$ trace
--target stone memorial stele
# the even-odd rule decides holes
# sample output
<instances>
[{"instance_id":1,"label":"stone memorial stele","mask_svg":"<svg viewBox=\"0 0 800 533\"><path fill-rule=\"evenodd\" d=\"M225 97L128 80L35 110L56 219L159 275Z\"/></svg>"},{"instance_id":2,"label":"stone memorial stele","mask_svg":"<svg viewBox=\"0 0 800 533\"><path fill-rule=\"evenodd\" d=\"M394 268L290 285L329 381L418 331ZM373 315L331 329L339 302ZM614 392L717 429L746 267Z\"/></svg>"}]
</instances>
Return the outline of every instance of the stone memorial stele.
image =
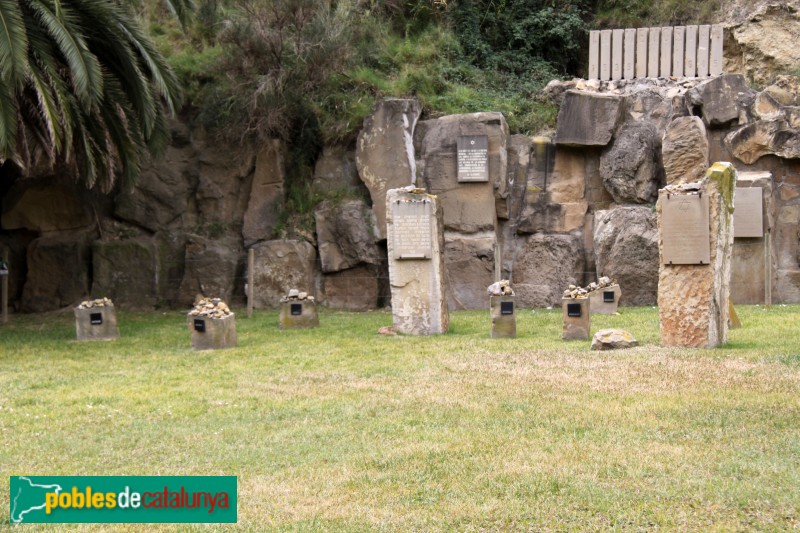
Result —
<instances>
[{"instance_id":1,"label":"stone memorial stele","mask_svg":"<svg viewBox=\"0 0 800 533\"><path fill-rule=\"evenodd\" d=\"M442 209L439 198L420 189L411 186L399 189L392 189L387 192L387 240L393 326L400 333L415 335L427 335L446 333L449 327L449 318L446 280L444 276L444 243Z\"/></svg>"},{"instance_id":2,"label":"stone memorial stele","mask_svg":"<svg viewBox=\"0 0 800 533\"><path fill-rule=\"evenodd\" d=\"M90 301L84 301L78 307L74 308L74 312L76 323L76 336L78 341L103 340L113 340L120 337L115 310L113 303L106 298Z\"/></svg>"},{"instance_id":3,"label":"stone memorial stele","mask_svg":"<svg viewBox=\"0 0 800 533\"><path fill-rule=\"evenodd\" d=\"M313 328L319 326L319 318L315 300L313 296L309 296L304 292L292 290L289 295L281 299L279 315L279 329L302 329Z\"/></svg>"},{"instance_id":4,"label":"stone memorial stele","mask_svg":"<svg viewBox=\"0 0 800 533\"><path fill-rule=\"evenodd\" d=\"M659 249L661 258L659 271L658 302L662 346L712 348L727 342L729 313L731 265L733 242L733 226L734 194L737 177L735 167L730 163L716 163L707 170L705 178L700 182L668 186L660 191L656 209L659 232ZM708 210L708 236L706 242L686 243L686 248L704 248L709 250L709 260L691 264L668 263L665 259L665 206L676 197L687 196L697 197L702 195ZM688 231L681 238L696 240L699 233ZM674 234L671 239L681 239L680 234Z\"/></svg>"},{"instance_id":5,"label":"stone memorial stele","mask_svg":"<svg viewBox=\"0 0 800 533\"><path fill-rule=\"evenodd\" d=\"M590 316L590 301L587 296L582 298L562 298L563 329L562 336L562 340L590 340L591 321Z\"/></svg>"},{"instance_id":6,"label":"stone memorial stele","mask_svg":"<svg viewBox=\"0 0 800 533\"><path fill-rule=\"evenodd\" d=\"M196 350L207 350L231 348L237 346L237 338L235 320L235 316L224 302L217 298L205 298L200 300L187 315L187 325L191 335L191 345Z\"/></svg>"},{"instance_id":7,"label":"stone memorial stele","mask_svg":"<svg viewBox=\"0 0 800 533\"><path fill-rule=\"evenodd\" d=\"M490 296L491 338L516 338L516 305L513 291L508 280L502 280L491 284L487 290Z\"/></svg>"},{"instance_id":8,"label":"stone memorial stele","mask_svg":"<svg viewBox=\"0 0 800 533\"><path fill-rule=\"evenodd\" d=\"M760 238L764 236L763 227L763 200L762 196L763 192L761 187L737 187L735 191L735 202L736 208L733 215L734 225L734 238Z\"/></svg>"}]
</instances>

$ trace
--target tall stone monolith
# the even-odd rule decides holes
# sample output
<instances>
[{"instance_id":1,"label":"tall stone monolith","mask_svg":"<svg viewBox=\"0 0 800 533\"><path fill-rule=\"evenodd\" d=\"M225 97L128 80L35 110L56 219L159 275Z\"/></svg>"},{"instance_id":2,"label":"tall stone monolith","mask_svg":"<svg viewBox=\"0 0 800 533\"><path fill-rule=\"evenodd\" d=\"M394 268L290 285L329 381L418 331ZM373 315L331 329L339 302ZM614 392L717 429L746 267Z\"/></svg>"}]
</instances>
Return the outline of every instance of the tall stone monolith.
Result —
<instances>
[{"instance_id":1,"label":"tall stone monolith","mask_svg":"<svg viewBox=\"0 0 800 533\"><path fill-rule=\"evenodd\" d=\"M657 205L660 259L658 297L662 346L712 348L727 342L732 249L733 245L733 198L736 182L736 170L731 163L716 163L706 171L706 177L698 182L669 186L660 190Z\"/></svg>"},{"instance_id":2,"label":"tall stone monolith","mask_svg":"<svg viewBox=\"0 0 800 533\"><path fill-rule=\"evenodd\" d=\"M449 326L447 286L444 274L444 242L442 209L438 197L413 187L388 190L386 200L386 226L393 325L399 332L412 335L427 335L445 333Z\"/></svg>"}]
</instances>

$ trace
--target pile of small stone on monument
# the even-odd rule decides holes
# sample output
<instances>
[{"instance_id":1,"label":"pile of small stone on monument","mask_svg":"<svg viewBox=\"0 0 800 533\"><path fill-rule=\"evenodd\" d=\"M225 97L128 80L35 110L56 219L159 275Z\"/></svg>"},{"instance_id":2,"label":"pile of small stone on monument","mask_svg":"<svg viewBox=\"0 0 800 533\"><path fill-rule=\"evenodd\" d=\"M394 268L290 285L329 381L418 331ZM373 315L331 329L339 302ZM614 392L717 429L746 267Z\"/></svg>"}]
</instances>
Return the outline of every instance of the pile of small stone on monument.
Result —
<instances>
[{"instance_id":1,"label":"pile of small stone on monument","mask_svg":"<svg viewBox=\"0 0 800 533\"><path fill-rule=\"evenodd\" d=\"M194 307L189 313L190 316L197 316L218 319L224 318L233 314L227 304L219 298L202 298L196 302Z\"/></svg>"}]
</instances>

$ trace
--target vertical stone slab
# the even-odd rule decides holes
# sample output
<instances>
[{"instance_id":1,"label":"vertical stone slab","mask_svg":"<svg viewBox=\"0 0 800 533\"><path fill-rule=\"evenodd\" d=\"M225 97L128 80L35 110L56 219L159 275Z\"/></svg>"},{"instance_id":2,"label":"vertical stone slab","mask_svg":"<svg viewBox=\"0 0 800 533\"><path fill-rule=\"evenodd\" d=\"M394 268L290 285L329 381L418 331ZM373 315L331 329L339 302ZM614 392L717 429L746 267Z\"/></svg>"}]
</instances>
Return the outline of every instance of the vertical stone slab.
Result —
<instances>
[{"instance_id":1,"label":"vertical stone slab","mask_svg":"<svg viewBox=\"0 0 800 533\"><path fill-rule=\"evenodd\" d=\"M694 191L689 191L686 186L680 187L669 186L660 191L656 209L660 237L659 248L661 257L659 272L658 301L662 346L712 348L727 342L732 249L733 245L733 196L737 179L735 167L729 163L716 163L707 171L705 179L697 183ZM708 243L695 243L699 246L708 246L711 260L706 264L665 264L665 227L670 222L664 218L664 204L668 197L699 193L708 199L709 213Z\"/></svg>"},{"instance_id":2,"label":"vertical stone slab","mask_svg":"<svg viewBox=\"0 0 800 533\"><path fill-rule=\"evenodd\" d=\"M449 327L448 298L446 280L444 276L444 242L442 210L438 197L426 193L420 189L405 188L388 190L386 202L387 224L387 239L393 325L399 332L412 335L427 335L446 333Z\"/></svg>"},{"instance_id":3,"label":"vertical stone slab","mask_svg":"<svg viewBox=\"0 0 800 533\"><path fill-rule=\"evenodd\" d=\"M612 30L602 30L600 37L600 79L604 81L610 80L611 76L611 50Z\"/></svg>"},{"instance_id":4,"label":"vertical stone slab","mask_svg":"<svg viewBox=\"0 0 800 533\"><path fill-rule=\"evenodd\" d=\"M684 73L684 77L697 77L697 42L698 26L687 26L686 29L685 52Z\"/></svg>"},{"instance_id":5,"label":"vertical stone slab","mask_svg":"<svg viewBox=\"0 0 800 533\"><path fill-rule=\"evenodd\" d=\"M491 331L491 338L516 338L516 305L514 296L496 296L492 295L490 299Z\"/></svg>"},{"instance_id":6,"label":"vertical stone slab","mask_svg":"<svg viewBox=\"0 0 800 533\"><path fill-rule=\"evenodd\" d=\"M563 327L562 336L562 340L590 340L591 321L590 316L590 300L587 298L562 298Z\"/></svg>"},{"instance_id":7,"label":"vertical stone slab","mask_svg":"<svg viewBox=\"0 0 800 533\"><path fill-rule=\"evenodd\" d=\"M76 337L78 341L103 340L113 340L120 337L114 305L108 305L104 307L94 307L82 309L78 308L74 308L74 312L76 323Z\"/></svg>"},{"instance_id":8,"label":"vertical stone slab","mask_svg":"<svg viewBox=\"0 0 800 533\"><path fill-rule=\"evenodd\" d=\"M630 80L636 77L635 73L636 41L636 29L624 29L624 36L623 67L623 79Z\"/></svg>"},{"instance_id":9,"label":"vertical stone slab","mask_svg":"<svg viewBox=\"0 0 800 533\"><path fill-rule=\"evenodd\" d=\"M622 79L623 67L623 46L624 30L620 29L612 30L612 62L611 79L616 81Z\"/></svg>"},{"instance_id":10,"label":"vertical stone slab","mask_svg":"<svg viewBox=\"0 0 800 533\"><path fill-rule=\"evenodd\" d=\"M600 48L600 30L589 31L589 60L588 79L599 79Z\"/></svg>"},{"instance_id":11,"label":"vertical stone slab","mask_svg":"<svg viewBox=\"0 0 800 533\"><path fill-rule=\"evenodd\" d=\"M673 50L672 54L673 58L672 75L678 78L683 77L684 73L684 58L685 54L684 50L685 34L686 28L683 26L678 26L673 28Z\"/></svg>"},{"instance_id":12,"label":"vertical stone slab","mask_svg":"<svg viewBox=\"0 0 800 533\"><path fill-rule=\"evenodd\" d=\"M723 26L720 24L711 25L710 35L711 41L710 59L709 74L712 76L718 76L722 74L723 70Z\"/></svg>"},{"instance_id":13,"label":"vertical stone slab","mask_svg":"<svg viewBox=\"0 0 800 533\"><path fill-rule=\"evenodd\" d=\"M648 33L648 28L638 28L636 31L636 78L647 78L647 61L648 55L647 51L649 38Z\"/></svg>"},{"instance_id":14,"label":"vertical stone slab","mask_svg":"<svg viewBox=\"0 0 800 533\"><path fill-rule=\"evenodd\" d=\"M671 69L672 65L672 49L673 27L661 27L660 58L660 76L665 78L672 75Z\"/></svg>"},{"instance_id":15,"label":"vertical stone slab","mask_svg":"<svg viewBox=\"0 0 800 533\"><path fill-rule=\"evenodd\" d=\"M661 30L660 28L649 28L648 57L647 77L652 78L657 78L659 75L659 61L660 55L659 53Z\"/></svg>"},{"instance_id":16,"label":"vertical stone slab","mask_svg":"<svg viewBox=\"0 0 800 533\"><path fill-rule=\"evenodd\" d=\"M697 77L707 77L709 74L709 53L710 31L710 25L700 25L698 29L697 58Z\"/></svg>"}]
</instances>

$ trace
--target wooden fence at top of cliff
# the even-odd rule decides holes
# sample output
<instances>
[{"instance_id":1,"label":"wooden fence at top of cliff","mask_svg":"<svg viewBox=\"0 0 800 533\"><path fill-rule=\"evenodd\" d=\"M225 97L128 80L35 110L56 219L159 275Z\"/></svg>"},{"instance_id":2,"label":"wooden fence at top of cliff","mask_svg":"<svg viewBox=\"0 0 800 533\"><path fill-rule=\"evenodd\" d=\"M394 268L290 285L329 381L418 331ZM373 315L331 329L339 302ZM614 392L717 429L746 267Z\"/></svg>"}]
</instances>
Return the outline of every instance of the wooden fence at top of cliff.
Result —
<instances>
[{"instance_id":1,"label":"wooden fence at top of cliff","mask_svg":"<svg viewBox=\"0 0 800 533\"><path fill-rule=\"evenodd\" d=\"M590 31L589 62L588 79L611 80L627 80L639 78L675 77L704 77L721 75L723 67L723 25L684 26Z\"/></svg>"}]
</instances>

